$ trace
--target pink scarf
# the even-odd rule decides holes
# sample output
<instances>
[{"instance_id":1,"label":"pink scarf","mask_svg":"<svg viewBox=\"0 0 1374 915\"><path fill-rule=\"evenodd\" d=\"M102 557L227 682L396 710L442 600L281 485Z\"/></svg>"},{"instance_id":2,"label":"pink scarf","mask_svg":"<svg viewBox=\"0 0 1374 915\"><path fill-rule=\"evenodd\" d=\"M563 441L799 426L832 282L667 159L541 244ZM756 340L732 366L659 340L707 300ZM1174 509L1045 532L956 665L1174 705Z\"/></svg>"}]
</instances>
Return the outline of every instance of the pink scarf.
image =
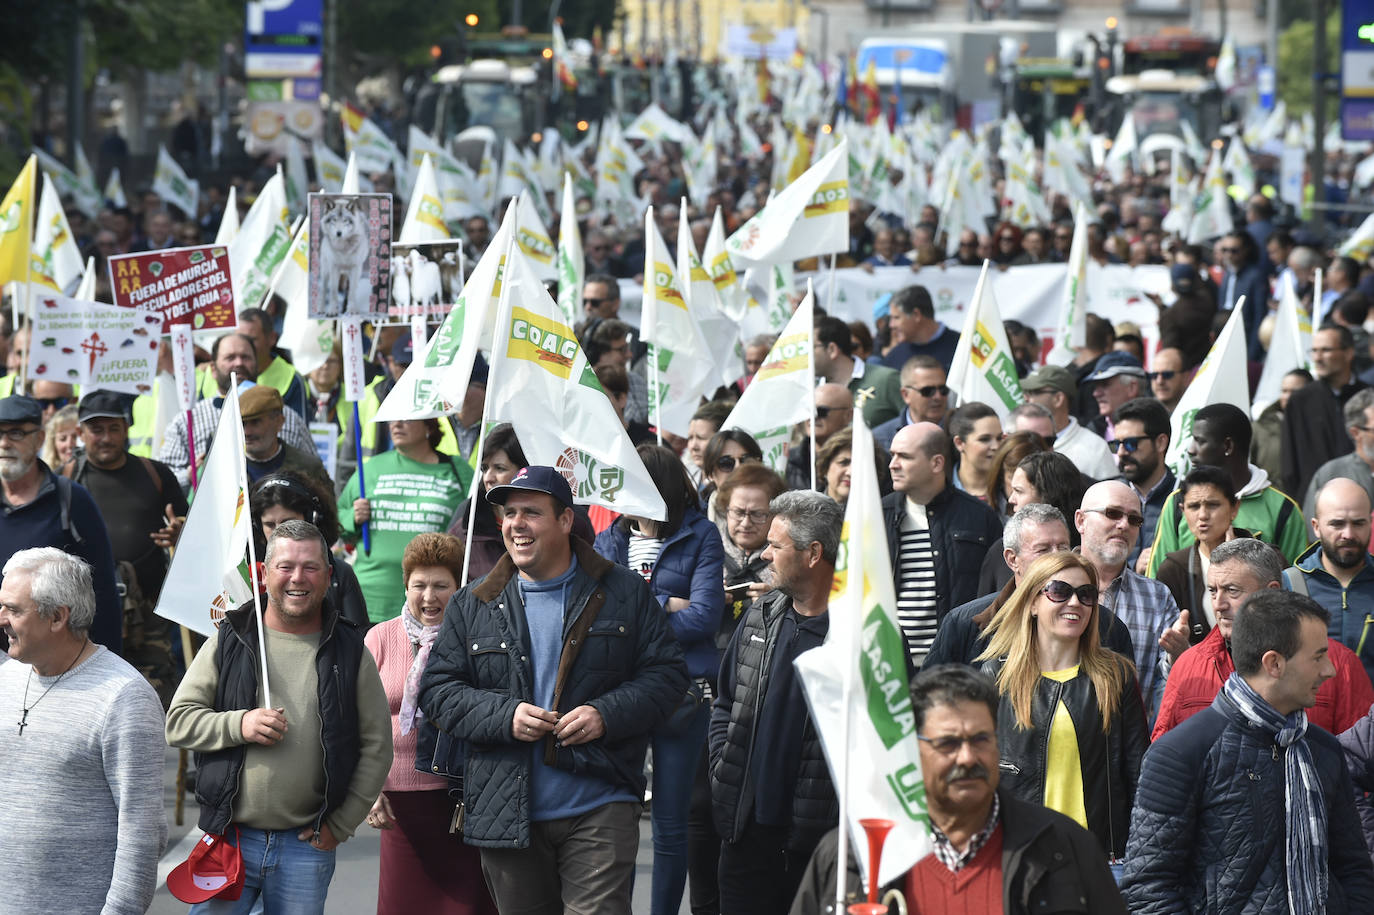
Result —
<instances>
[{"instance_id":1,"label":"pink scarf","mask_svg":"<svg viewBox=\"0 0 1374 915\"><path fill-rule=\"evenodd\" d=\"M440 625L425 626L411 613L408 607L403 607L401 615L409 643L415 651L415 656L406 677L399 715L400 734L406 735L424 720L424 714L417 704L420 679L427 665L430 652L439 632Z\"/></svg>"}]
</instances>

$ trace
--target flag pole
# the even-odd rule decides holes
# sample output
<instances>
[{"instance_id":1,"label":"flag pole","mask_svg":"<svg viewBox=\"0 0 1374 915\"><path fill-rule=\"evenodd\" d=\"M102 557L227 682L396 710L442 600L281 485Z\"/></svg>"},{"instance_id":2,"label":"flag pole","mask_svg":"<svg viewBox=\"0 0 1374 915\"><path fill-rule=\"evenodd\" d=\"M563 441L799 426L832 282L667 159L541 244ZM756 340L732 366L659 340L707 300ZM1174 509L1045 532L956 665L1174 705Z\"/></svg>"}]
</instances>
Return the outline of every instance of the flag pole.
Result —
<instances>
[{"instance_id":1,"label":"flag pole","mask_svg":"<svg viewBox=\"0 0 1374 915\"><path fill-rule=\"evenodd\" d=\"M649 402L650 410L650 418L654 420L655 431L658 445L663 444L659 379L659 365L658 346L656 342L649 344L650 368L650 378L649 382L650 390Z\"/></svg>"},{"instance_id":2,"label":"flag pole","mask_svg":"<svg viewBox=\"0 0 1374 915\"><path fill-rule=\"evenodd\" d=\"M855 665L858 658L842 657L843 671L841 683L842 761L840 784L837 788L839 826L837 838L837 858L835 900L835 912L840 913L847 911L845 903L847 886L849 843L849 802L851 727L852 718L851 709ZM848 526L848 536L852 545L859 549L849 553L846 562L848 568L846 588L851 588L855 585L849 577L857 571L861 577L864 573L864 564L855 562L866 546L862 541L863 524ZM852 439L857 439L860 434L868 434L867 428L862 422L862 411L855 409L852 424Z\"/></svg>"},{"instance_id":3,"label":"flag pole","mask_svg":"<svg viewBox=\"0 0 1374 915\"><path fill-rule=\"evenodd\" d=\"M809 454L810 476L810 485L812 490L816 490L816 441L814 425L816 418L816 400L815 396L816 382L814 359L814 316L811 325L808 329L809 344L807 348L808 372L810 376L810 417L809 430L810 450ZM808 297L813 297L814 293L811 279L808 278ZM831 287L833 291L833 273Z\"/></svg>"},{"instance_id":4,"label":"flag pole","mask_svg":"<svg viewBox=\"0 0 1374 915\"><path fill-rule=\"evenodd\" d=\"M12 393L28 394L27 372L33 341L32 274L33 241L35 232L36 210L38 205L39 181L38 169L35 155L31 154L28 160L33 164L27 204L28 214L25 247L26 277L24 292L24 311L29 331L29 345L25 347L21 362L21 371L18 381L20 388ZM12 329L18 331L17 322ZM44 180L51 180L44 176Z\"/></svg>"},{"instance_id":5,"label":"flag pole","mask_svg":"<svg viewBox=\"0 0 1374 915\"><path fill-rule=\"evenodd\" d=\"M272 708L268 672L261 594L255 543L250 519L250 529L248 538L249 568L253 597L255 619L259 644L259 653L262 669L261 673L265 708ZM235 450L240 490L243 498L247 498L249 492L241 418L234 433L237 441ZM236 373L231 373L231 389L228 396L233 398L235 412L239 413L239 403Z\"/></svg>"},{"instance_id":6,"label":"flag pole","mask_svg":"<svg viewBox=\"0 0 1374 915\"><path fill-rule=\"evenodd\" d=\"M366 500L366 486L364 468L363 447L361 441L361 426L358 401L352 403L352 420L356 467L360 499ZM370 555L370 521L363 521L360 526L361 538L365 555Z\"/></svg>"}]
</instances>

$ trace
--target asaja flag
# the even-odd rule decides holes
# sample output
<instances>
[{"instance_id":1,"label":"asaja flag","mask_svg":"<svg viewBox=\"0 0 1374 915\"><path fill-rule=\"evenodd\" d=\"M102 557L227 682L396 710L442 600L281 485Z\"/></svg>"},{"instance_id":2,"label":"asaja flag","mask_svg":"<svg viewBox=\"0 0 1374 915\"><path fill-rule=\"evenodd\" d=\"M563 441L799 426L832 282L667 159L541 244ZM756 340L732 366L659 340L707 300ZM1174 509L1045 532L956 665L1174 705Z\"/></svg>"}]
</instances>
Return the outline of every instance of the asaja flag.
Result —
<instances>
[{"instance_id":1,"label":"asaja flag","mask_svg":"<svg viewBox=\"0 0 1374 915\"><path fill-rule=\"evenodd\" d=\"M582 291L585 275L585 258L577 218L571 173L565 172L563 176L562 200L557 251L558 304L568 324L576 324L582 316Z\"/></svg>"},{"instance_id":2,"label":"asaja flag","mask_svg":"<svg viewBox=\"0 0 1374 915\"><path fill-rule=\"evenodd\" d=\"M1247 367L1247 346L1242 311L1244 296L1237 301L1229 319L1171 415L1171 440L1165 461L1181 479L1192 466L1187 452L1191 444L1194 416L1203 406L1219 403L1231 403L1248 414L1250 406Z\"/></svg>"},{"instance_id":3,"label":"asaja flag","mask_svg":"<svg viewBox=\"0 0 1374 915\"><path fill-rule=\"evenodd\" d=\"M28 281L30 265L30 245L36 199L37 158L31 155L0 204L0 286L15 281Z\"/></svg>"},{"instance_id":4,"label":"asaja flag","mask_svg":"<svg viewBox=\"0 0 1374 915\"><path fill-rule=\"evenodd\" d=\"M1088 255L1088 219L1086 211L1082 204L1078 203L1075 213L1075 225L1067 265L1067 274L1054 346L1047 360L1049 364L1064 364L1076 357L1076 349L1086 344L1086 315L1087 293L1086 283Z\"/></svg>"},{"instance_id":5,"label":"asaja flag","mask_svg":"<svg viewBox=\"0 0 1374 915\"><path fill-rule=\"evenodd\" d=\"M380 406L376 415L378 421L421 419L440 417L459 409L469 383L477 351L491 349L507 245L512 235L515 221L515 208L510 206L500 227L465 283L457 300L438 329L415 356Z\"/></svg>"},{"instance_id":6,"label":"asaja flag","mask_svg":"<svg viewBox=\"0 0 1374 915\"><path fill-rule=\"evenodd\" d=\"M1311 317L1299 300L1293 285L1291 274L1285 274L1288 278L1281 285L1273 333L1251 409L1255 421L1266 408L1280 398L1282 377L1296 369L1307 369L1312 332Z\"/></svg>"},{"instance_id":7,"label":"asaja flag","mask_svg":"<svg viewBox=\"0 0 1374 915\"><path fill-rule=\"evenodd\" d=\"M103 196L110 205L116 208L128 207L128 203L123 188L119 168L115 167L111 171L107 179L103 192Z\"/></svg>"},{"instance_id":8,"label":"asaja flag","mask_svg":"<svg viewBox=\"0 0 1374 915\"><path fill-rule=\"evenodd\" d=\"M849 246L849 208L848 143L844 141L800 177L777 194L767 205L728 238L726 247L736 269L846 251Z\"/></svg>"},{"instance_id":9,"label":"asaja flag","mask_svg":"<svg viewBox=\"0 0 1374 915\"><path fill-rule=\"evenodd\" d=\"M1187 244L1199 244L1229 233L1234 228L1230 208L1230 201L1220 163L1218 153L1214 150L1208 164L1201 191L1194 204L1194 212L1187 236Z\"/></svg>"},{"instance_id":10,"label":"asaja flag","mask_svg":"<svg viewBox=\"0 0 1374 915\"><path fill-rule=\"evenodd\" d=\"M960 404L976 401L987 403L1004 422L1012 410L1022 404L1022 393L1001 316L988 277L989 262L985 261L968 308L962 333L953 356L948 384L957 397Z\"/></svg>"},{"instance_id":11,"label":"asaja flag","mask_svg":"<svg viewBox=\"0 0 1374 915\"><path fill-rule=\"evenodd\" d=\"M724 429L739 428L753 436L763 451L764 463L779 473L785 470L792 425L810 419L814 394L814 369L812 362L814 295L809 287L807 295L784 328L757 372L723 425Z\"/></svg>"},{"instance_id":12,"label":"asaja flag","mask_svg":"<svg viewBox=\"0 0 1374 915\"><path fill-rule=\"evenodd\" d=\"M54 182L45 180L40 198L32 248L32 281L55 291L66 293L72 291L80 282L83 271L83 261L64 213Z\"/></svg>"},{"instance_id":13,"label":"asaja flag","mask_svg":"<svg viewBox=\"0 0 1374 915\"><path fill-rule=\"evenodd\" d=\"M896 879L930 851L929 821L913 711L906 674L907 648L896 614L896 599L874 459L873 437L856 409L854 425L851 486L831 593L829 633L824 644L800 655L795 662L841 803L850 849L857 855L865 881L869 872L868 845L860 819L879 816L895 822L884 847L878 877L879 886Z\"/></svg>"},{"instance_id":14,"label":"asaja flag","mask_svg":"<svg viewBox=\"0 0 1374 915\"><path fill-rule=\"evenodd\" d=\"M245 555L251 514L243 481L244 443L237 397L226 397L206 461L201 465L197 488L154 611L160 616L208 637L226 612L253 597L238 568Z\"/></svg>"},{"instance_id":15,"label":"asaja flag","mask_svg":"<svg viewBox=\"0 0 1374 915\"><path fill-rule=\"evenodd\" d=\"M443 218L443 206L432 159L426 154L420 164L406 214L398 240L398 244L414 244L446 240L451 237Z\"/></svg>"},{"instance_id":16,"label":"asaja flag","mask_svg":"<svg viewBox=\"0 0 1374 915\"><path fill-rule=\"evenodd\" d=\"M529 261L529 266L542 281L556 281L559 275L556 262L557 250L535 205L535 190L521 193L515 206L517 214L514 236L516 245Z\"/></svg>"},{"instance_id":17,"label":"asaja flag","mask_svg":"<svg viewBox=\"0 0 1374 915\"><path fill-rule=\"evenodd\" d=\"M292 363L298 372L307 374L325 363L337 338L336 322L332 320L316 320L308 317L309 280L309 253L308 220L301 223L287 255L277 274L274 291L286 303L279 344L292 353Z\"/></svg>"},{"instance_id":18,"label":"asaja flag","mask_svg":"<svg viewBox=\"0 0 1374 915\"><path fill-rule=\"evenodd\" d=\"M259 306L269 289L272 277L287 254L292 238L291 227L281 168L266 182L243 221L238 234L228 246L232 281L234 286L236 310Z\"/></svg>"},{"instance_id":19,"label":"asaja flag","mask_svg":"<svg viewBox=\"0 0 1374 915\"><path fill-rule=\"evenodd\" d=\"M644 297L642 307L641 337L649 346L649 422L661 430L683 436L687 435L692 415L700 405L701 397L714 389L712 356L700 329L688 308L673 259L653 219L654 207L649 207L644 216L645 234Z\"/></svg>"},{"instance_id":20,"label":"asaja flag","mask_svg":"<svg viewBox=\"0 0 1374 915\"><path fill-rule=\"evenodd\" d=\"M511 422L530 463L554 467L567 478L577 504L599 504L617 512L663 521L667 508L569 325L518 249L512 245L502 283L497 331L492 356L484 421L490 423Z\"/></svg>"},{"instance_id":21,"label":"asaja flag","mask_svg":"<svg viewBox=\"0 0 1374 915\"><path fill-rule=\"evenodd\" d=\"M182 168L164 147L160 145L151 189L164 201L177 207L188 218L193 219L197 218L199 190L198 185L187 176Z\"/></svg>"},{"instance_id":22,"label":"asaja flag","mask_svg":"<svg viewBox=\"0 0 1374 915\"><path fill-rule=\"evenodd\" d=\"M237 187L231 184L229 189L220 223L213 244L227 246L237 237L240 227L237 199Z\"/></svg>"}]
</instances>

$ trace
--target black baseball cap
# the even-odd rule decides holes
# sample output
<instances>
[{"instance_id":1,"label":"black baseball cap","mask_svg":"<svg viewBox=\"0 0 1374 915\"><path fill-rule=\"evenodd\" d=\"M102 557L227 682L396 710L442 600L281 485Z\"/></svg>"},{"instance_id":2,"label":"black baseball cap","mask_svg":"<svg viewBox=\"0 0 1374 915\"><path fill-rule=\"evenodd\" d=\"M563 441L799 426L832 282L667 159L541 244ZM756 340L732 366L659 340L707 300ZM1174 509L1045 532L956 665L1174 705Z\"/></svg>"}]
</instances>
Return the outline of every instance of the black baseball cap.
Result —
<instances>
[{"instance_id":1,"label":"black baseball cap","mask_svg":"<svg viewBox=\"0 0 1374 915\"><path fill-rule=\"evenodd\" d=\"M570 487L565 477L552 467L533 465L522 468L510 482L492 488L486 495L487 501L493 504L502 505L511 494L524 491L545 493L553 497L555 501L567 508L573 508L573 499Z\"/></svg>"},{"instance_id":2,"label":"black baseball cap","mask_svg":"<svg viewBox=\"0 0 1374 915\"><path fill-rule=\"evenodd\" d=\"M129 423L130 417L125 405L125 399L115 392L104 390L96 390L87 393L81 400L78 410L78 419L80 423L99 418L120 418Z\"/></svg>"},{"instance_id":3,"label":"black baseball cap","mask_svg":"<svg viewBox=\"0 0 1374 915\"><path fill-rule=\"evenodd\" d=\"M41 425L43 408L35 399L24 395L11 395L0 399L0 423L32 423Z\"/></svg>"}]
</instances>

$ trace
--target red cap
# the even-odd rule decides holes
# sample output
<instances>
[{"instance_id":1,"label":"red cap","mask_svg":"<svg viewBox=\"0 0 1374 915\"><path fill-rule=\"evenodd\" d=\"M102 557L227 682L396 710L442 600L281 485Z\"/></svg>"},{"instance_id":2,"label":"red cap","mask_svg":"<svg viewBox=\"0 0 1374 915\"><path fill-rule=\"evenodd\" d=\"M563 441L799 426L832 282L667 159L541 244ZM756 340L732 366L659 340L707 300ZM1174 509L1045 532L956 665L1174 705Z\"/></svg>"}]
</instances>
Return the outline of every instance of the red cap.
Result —
<instances>
[{"instance_id":1,"label":"red cap","mask_svg":"<svg viewBox=\"0 0 1374 915\"><path fill-rule=\"evenodd\" d=\"M223 836L204 834L192 850L187 860L176 867L167 875L167 887L174 897L185 903L200 903L215 897L235 901L240 897L244 883L244 874L240 850Z\"/></svg>"}]
</instances>

